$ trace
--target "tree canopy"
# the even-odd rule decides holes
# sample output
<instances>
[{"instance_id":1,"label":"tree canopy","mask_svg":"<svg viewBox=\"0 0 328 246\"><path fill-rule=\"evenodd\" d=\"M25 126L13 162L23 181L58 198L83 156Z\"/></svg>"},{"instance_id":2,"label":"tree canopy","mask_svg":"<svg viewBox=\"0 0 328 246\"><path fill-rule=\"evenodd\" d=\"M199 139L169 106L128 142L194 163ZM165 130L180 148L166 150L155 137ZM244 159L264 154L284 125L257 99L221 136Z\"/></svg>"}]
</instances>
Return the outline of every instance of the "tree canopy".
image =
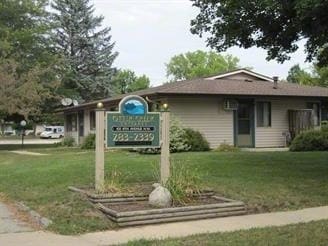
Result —
<instances>
[{"instance_id":1,"label":"tree canopy","mask_svg":"<svg viewBox=\"0 0 328 246\"><path fill-rule=\"evenodd\" d=\"M194 6L198 7L200 12L197 16L191 23L191 31L195 34L208 36L207 41L209 46L219 51L223 51L232 46L237 46L245 48L249 48L254 46L266 49L268 53L267 60L275 59L281 63L290 58L290 53L297 51L298 47L297 41L304 39L306 40L305 50L307 54L307 61L311 61L317 58L319 62L318 66L328 65L328 14L328 1L315 0L265 1L213 0L192 0Z\"/></svg>"},{"instance_id":2,"label":"tree canopy","mask_svg":"<svg viewBox=\"0 0 328 246\"><path fill-rule=\"evenodd\" d=\"M309 72L304 69L303 69L297 64L290 68L290 69L288 73L287 80L290 83L296 83L304 85L319 86L328 87L328 67L319 67L316 65L313 66L311 70Z\"/></svg>"},{"instance_id":3,"label":"tree canopy","mask_svg":"<svg viewBox=\"0 0 328 246\"><path fill-rule=\"evenodd\" d=\"M20 66L17 72L21 72L26 71L37 64L41 65L43 64L48 65L50 48L48 44L47 35L49 35L50 27L47 18L48 14L45 9L47 1L43 0L28 0L24 1L18 0L2 0L0 4L0 59L11 59L19 62Z\"/></svg>"},{"instance_id":4,"label":"tree canopy","mask_svg":"<svg viewBox=\"0 0 328 246\"><path fill-rule=\"evenodd\" d=\"M150 82L149 78L146 75L138 76L132 71L128 69L124 69L126 70L119 70L112 83L113 87L113 90L115 94L122 94L129 93L135 91L149 88Z\"/></svg>"},{"instance_id":5,"label":"tree canopy","mask_svg":"<svg viewBox=\"0 0 328 246\"><path fill-rule=\"evenodd\" d=\"M53 22L55 29L54 41L56 45L56 50L63 58L63 62L61 68L62 93L67 96L88 101L109 96L111 91L110 83L116 72L116 68L113 68L113 63L118 53L113 51L114 44L111 40L110 27L100 28L104 17L100 16L94 16L94 9L89 0L54 0L52 7L55 11L53 15Z\"/></svg>"},{"instance_id":6,"label":"tree canopy","mask_svg":"<svg viewBox=\"0 0 328 246\"><path fill-rule=\"evenodd\" d=\"M56 56L52 51L51 43L47 39L50 33L50 26L47 20L48 13L45 9L46 5L46 1L42 0L27 0L23 1L17 0L3 0L0 4L0 85L0 114L4 117L10 114L18 114L23 115L25 119L39 117L51 104L47 103L55 97L55 92L58 85L55 70Z\"/></svg>"},{"instance_id":7,"label":"tree canopy","mask_svg":"<svg viewBox=\"0 0 328 246\"><path fill-rule=\"evenodd\" d=\"M0 65L0 111L5 113L5 115L16 114L22 115L26 119L33 119L40 118L40 116L44 111L44 105L49 99L54 97L53 92L49 86L45 86L42 82L42 80L48 71L37 66L27 72L18 75L17 69L19 67L16 62L12 61L5 62ZM52 84L55 88L56 83Z\"/></svg>"},{"instance_id":8,"label":"tree canopy","mask_svg":"<svg viewBox=\"0 0 328 246\"><path fill-rule=\"evenodd\" d=\"M228 71L238 68L239 59L230 55L222 55L218 53L211 51L207 52L199 50L195 51L181 54L175 56L170 59L169 63L166 64L166 71L167 77L174 81L181 80L197 78L205 76L209 76Z\"/></svg>"}]
</instances>

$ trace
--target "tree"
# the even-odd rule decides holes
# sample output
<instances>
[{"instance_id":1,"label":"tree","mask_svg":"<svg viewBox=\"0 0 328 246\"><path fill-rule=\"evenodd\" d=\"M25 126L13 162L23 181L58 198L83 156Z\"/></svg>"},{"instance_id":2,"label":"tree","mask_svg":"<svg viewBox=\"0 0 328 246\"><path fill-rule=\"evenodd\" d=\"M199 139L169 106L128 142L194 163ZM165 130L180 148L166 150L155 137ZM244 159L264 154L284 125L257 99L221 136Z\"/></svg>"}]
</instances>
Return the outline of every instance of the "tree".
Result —
<instances>
[{"instance_id":1,"label":"tree","mask_svg":"<svg viewBox=\"0 0 328 246\"><path fill-rule=\"evenodd\" d=\"M290 83L307 84L312 84L313 80L311 74L300 68L299 64L295 64L297 65L292 66L289 71L288 73L287 80Z\"/></svg>"},{"instance_id":2,"label":"tree","mask_svg":"<svg viewBox=\"0 0 328 246\"><path fill-rule=\"evenodd\" d=\"M315 70L317 75L317 80L316 84L320 86L327 87L328 87L328 68L327 66L323 67L315 66Z\"/></svg>"},{"instance_id":3,"label":"tree","mask_svg":"<svg viewBox=\"0 0 328 246\"><path fill-rule=\"evenodd\" d=\"M205 76L209 76L228 71L238 68L239 59L230 55L222 55L212 51L207 52L199 50L193 52L189 52L182 54L177 55L171 58L168 64L166 64L166 71L167 77L174 81L197 78Z\"/></svg>"},{"instance_id":4,"label":"tree","mask_svg":"<svg viewBox=\"0 0 328 246\"><path fill-rule=\"evenodd\" d=\"M328 24L328 15L326 14L328 10L328 1L315 0L311 1L307 0L301 0L279 1L278 0L266 1L212 0L192 0L194 5L200 9L200 13L197 16L191 23L191 33L201 35L209 35L207 42L209 46L219 51L223 51L232 46L237 46L245 48L249 48L253 46L264 48L268 51L267 60L275 59L281 63L290 58L289 54L295 52L298 48L297 41L304 39L306 40L307 61L311 61L316 58L318 58L320 66L328 65Z\"/></svg>"},{"instance_id":5,"label":"tree","mask_svg":"<svg viewBox=\"0 0 328 246\"><path fill-rule=\"evenodd\" d=\"M149 78L145 75L143 75L139 77L132 71L128 69L124 69L126 70L119 70L116 76L113 81L113 89L116 94L122 94L129 93L135 91L149 88L150 82Z\"/></svg>"},{"instance_id":6,"label":"tree","mask_svg":"<svg viewBox=\"0 0 328 246\"><path fill-rule=\"evenodd\" d=\"M53 97L52 88L45 86L41 80L46 75L47 71L37 66L25 73L17 73L18 66L19 67L15 61L7 61L0 64L0 112L5 112L4 116L15 114L23 115L25 119L30 119L41 115L44 102Z\"/></svg>"},{"instance_id":7,"label":"tree","mask_svg":"<svg viewBox=\"0 0 328 246\"><path fill-rule=\"evenodd\" d=\"M100 29L103 20L103 16L94 16L94 9L92 4L90 4L90 0L55 0L51 7L55 10L53 17L55 25L55 31L54 40L56 44L57 52L63 56L63 65L61 68L62 93L70 97L86 100L91 100L105 97L110 95L110 82L117 71L112 65L114 60L118 54L113 51L114 44L111 40L110 27Z\"/></svg>"},{"instance_id":8,"label":"tree","mask_svg":"<svg viewBox=\"0 0 328 246\"><path fill-rule=\"evenodd\" d=\"M0 114L2 119L11 114L19 114L25 117L26 120L38 117L46 110L52 110L54 104L46 103L53 100L57 85L55 68L56 66L56 56L52 51L51 43L49 39L50 27L47 17L46 5L47 1L43 0L27 0L23 1L17 0L3 0L0 4L0 86Z\"/></svg>"},{"instance_id":9,"label":"tree","mask_svg":"<svg viewBox=\"0 0 328 246\"><path fill-rule=\"evenodd\" d=\"M46 45L50 42L47 38L49 34L50 28L47 18L47 13L45 9L47 1L45 0L2 0L0 4L0 59L9 59L17 61L19 65L17 72L25 72L34 67L35 64L47 66L52 57L50 46Z\"/></svg>"},{"instance_id":10,"label":"tree","mask_svg":"<svg viewBox=\"0 0 328 246\"><path fill-rule=\"evenodd\" d=\"M288 73L287 81L290 83L296 83L304 85L319 86L328 87L328 68L326 67L321 67L321 68L316 65L312 67L310 72L308 72L303 69L297 64L290 68L290 69Z\"/></svg>"}]
</instances>

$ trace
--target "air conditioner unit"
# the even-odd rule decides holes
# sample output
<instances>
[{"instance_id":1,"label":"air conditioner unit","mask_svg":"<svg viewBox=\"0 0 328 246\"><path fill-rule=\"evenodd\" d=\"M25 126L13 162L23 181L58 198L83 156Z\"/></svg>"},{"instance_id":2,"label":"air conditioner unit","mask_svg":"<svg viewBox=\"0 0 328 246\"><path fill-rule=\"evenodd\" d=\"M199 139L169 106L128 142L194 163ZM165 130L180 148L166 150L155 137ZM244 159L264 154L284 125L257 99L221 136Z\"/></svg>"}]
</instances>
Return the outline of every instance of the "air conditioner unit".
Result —
<instances>
[{"instance_id":1,"label":"air conditioner unit","mask_svg":"<svg viewBox=\"0 0 328 246\"><path fill-rule=\"evenodd\" d=\"M238 108L238 101L234 99L225 99L224 102L224 110L237 110Z\"/></svg>"}]
</instances>

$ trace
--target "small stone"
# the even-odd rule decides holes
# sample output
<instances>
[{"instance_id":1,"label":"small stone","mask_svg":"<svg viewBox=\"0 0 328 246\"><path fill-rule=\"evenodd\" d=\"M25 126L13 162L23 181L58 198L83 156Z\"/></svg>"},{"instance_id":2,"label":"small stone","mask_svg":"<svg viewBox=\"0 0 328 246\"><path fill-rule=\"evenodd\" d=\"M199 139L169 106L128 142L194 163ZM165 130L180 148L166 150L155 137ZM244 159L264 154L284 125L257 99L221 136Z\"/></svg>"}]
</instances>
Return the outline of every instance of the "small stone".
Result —
<instances>
[{"instance_id":1,"label":"small stone","mask_svg":"<svg viewBox=\"0 0 328 246\"><path fill-rule=\"evenodd\" d=\"M168 189L167 189L159 184L158 185L157 183L152 186L156 185L156 188L150 193L149 198L149 203L151 206L158 207L170 207L172 203L172 198L171 194Z\"/></svg>"}]
</instances>

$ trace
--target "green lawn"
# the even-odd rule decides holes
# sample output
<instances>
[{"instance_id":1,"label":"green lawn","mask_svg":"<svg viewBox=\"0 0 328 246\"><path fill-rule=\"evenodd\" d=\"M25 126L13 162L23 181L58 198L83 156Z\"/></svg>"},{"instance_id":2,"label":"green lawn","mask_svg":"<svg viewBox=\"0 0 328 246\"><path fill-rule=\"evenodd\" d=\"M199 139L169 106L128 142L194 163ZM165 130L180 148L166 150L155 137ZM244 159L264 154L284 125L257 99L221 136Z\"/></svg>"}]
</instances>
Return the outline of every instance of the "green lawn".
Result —
<instances>
[{"instance_id":1,"label":"green lawn","mask_svg":"<svg viewBox=\"0 0 328 246\"><path fill-rule=\"evenodd\" d=\"M300 153L286 152L264 153L244 152L228 153L205 152L201 153L181 153L172 155L172 161L178 164L188 165L188 168L197 168L201 174L204 185L211 187L224 196L244 201L251 212L285 210L324 205L328 205L328 152L316 152ZM98 213L77 194L67 190L68 185L81 186L92 185L94 178L94 152L72 149L55 148L49 149L32 150L50 154L46 156L30 156L14 154L7 151L0 151L0 191L8 196L10 200L22 201L43 215L53 220L54 224L49 228L54 231L65 234L81 233L112 228L112 224ZM159 162L159 155L140 155L136 153L122 152L106 152L106 171L114 167L126 175L127 182L154 181L154 168Z\"/></svg>"},{"instance_id":2,"label":"green lawn","mask_svg":"<svg viewBox=\"0 0 328 246\"><path fill-rule=\"evenodd\" d=\"M189 246L197 245L218 246L261 246L265 245L276 246L319 246L324 246L328 244L328 220L323 220L321 221L291 225L280 227L271 227L260 229L255 229L239 231L235 232L223 233L203 234L191 236L185 238L149 241L143 240L128 243L127 246L178 246L182 245Z\"/></svg>"}]
</instances>

